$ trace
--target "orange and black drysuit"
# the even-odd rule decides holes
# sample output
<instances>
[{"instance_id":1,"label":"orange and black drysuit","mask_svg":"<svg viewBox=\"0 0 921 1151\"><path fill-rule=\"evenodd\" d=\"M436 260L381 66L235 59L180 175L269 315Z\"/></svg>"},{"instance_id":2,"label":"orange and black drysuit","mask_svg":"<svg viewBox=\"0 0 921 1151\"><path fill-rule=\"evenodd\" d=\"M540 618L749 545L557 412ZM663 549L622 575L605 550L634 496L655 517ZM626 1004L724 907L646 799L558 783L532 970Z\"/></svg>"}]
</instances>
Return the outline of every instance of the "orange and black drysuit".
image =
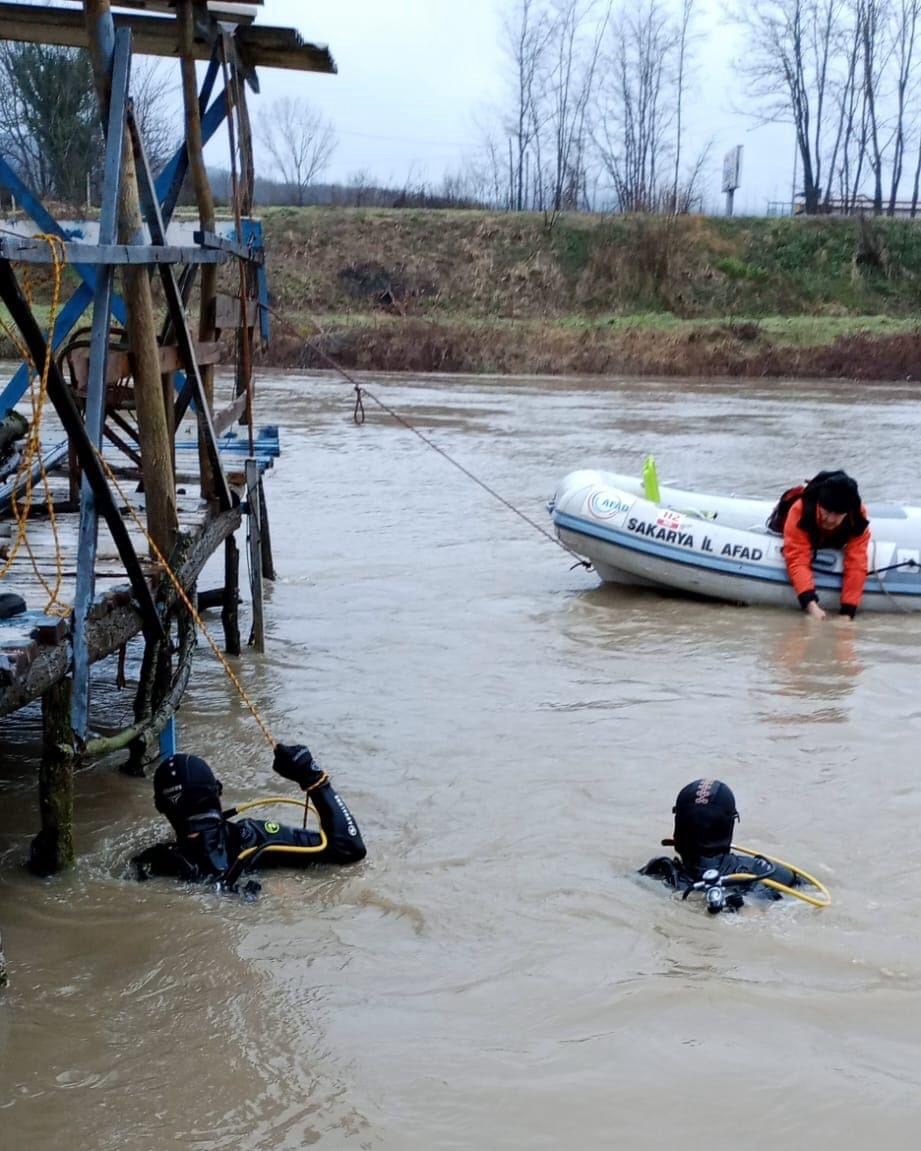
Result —
<instances>
[{"instance_id":1,"label":"orange and black drysuit","mask_svg":"<svg viewBox=\"0 0 921 1151\"><path fill-rule=\"evenodd\" d=\"M789 578L804 611L810 602L818 601L812 564L819 549L835 549L843 552L843 572L840 599L840 614L854 618L862 596L867 576L870 533L866 509L860 501L856 486L851 479L855 496L852 506L846 510L846 519L831 532L823 531L818 525L816 511L818 502L828 507L821 498L822 485L811 482L789 508L783 528L783 553Z\"/></svg>"}]
</instances>

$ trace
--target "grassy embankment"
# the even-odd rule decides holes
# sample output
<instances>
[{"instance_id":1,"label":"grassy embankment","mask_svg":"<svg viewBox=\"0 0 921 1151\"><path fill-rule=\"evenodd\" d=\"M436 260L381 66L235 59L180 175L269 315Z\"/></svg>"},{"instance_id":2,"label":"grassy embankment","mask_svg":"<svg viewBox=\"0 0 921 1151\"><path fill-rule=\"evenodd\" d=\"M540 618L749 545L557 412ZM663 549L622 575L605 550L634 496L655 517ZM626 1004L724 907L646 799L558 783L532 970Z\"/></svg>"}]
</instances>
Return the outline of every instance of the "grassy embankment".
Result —
<instances>
[{"instance_id":1,"label":"grassy embankment","mask_svg":"<svg viewBox=\"0 0 921 1151\"><path fill-rule=\"evenodd\" d=\"M273 306L298 332L311 335L308 346L277 325L273 363L322 367L322 350L347 367L388 370L523 373L611 373L768 376L793 375L879 379L921 377L921 222L877 220L864 227L854 220L597 217L563 216L549 228L541 215L376 210L278 209L264 213Z\"/></svg>"},{"instance_id":2,"label":"grassy embankment","mask_svg":"<svg viewBox=\"0 0 921 1151\"><path fill-rule=\"evenodd\" d=\"M542 215L371 209L286 208L264 211L271 303L278 315L267 363L283 366L330 366L323 353L348 368L406 371L852 377L868 379L921 379L921 222L883 220L678 218L561 216L550 227ZM45 296L36 274L36 300Z\"/></svg>"}]
</instances>

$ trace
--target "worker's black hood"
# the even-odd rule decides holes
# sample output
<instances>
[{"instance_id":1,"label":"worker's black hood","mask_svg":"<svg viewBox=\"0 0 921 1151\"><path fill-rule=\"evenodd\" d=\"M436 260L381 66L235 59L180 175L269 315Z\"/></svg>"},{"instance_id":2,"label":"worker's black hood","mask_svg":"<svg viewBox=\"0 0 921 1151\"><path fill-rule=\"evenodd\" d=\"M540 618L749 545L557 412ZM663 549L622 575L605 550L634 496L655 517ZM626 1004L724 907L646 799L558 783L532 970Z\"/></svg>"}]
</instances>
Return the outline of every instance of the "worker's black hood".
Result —
<instances>
[{"instance_id":1,"label":"worker's black hood","mask_svg":"<svg viewBox=\"0 0 921 1151\"><path fill-rule=\"evenodd\" d=\"M687 866L694 867L701 858L723 855L730 850L735 822L739 819L733 792L727 785L719 780L702 778L687 784L678 794L673 811L675 816L674 831L674 847Z\"/></svg>"},{"instance_id":2,"label":"worker's black hood","mask_svg":"<svg viewBox=\"0 0 921 1151\"><path fill-rule=\"evenodd\" d=\"M197 816L212 814L220 817L222 785L203 758L192 755L177 754L160 761L154 776L154 796L156 809L164 814L179 836L187 836L193 829L189 823Z\"/></svg>"}]
</instances>

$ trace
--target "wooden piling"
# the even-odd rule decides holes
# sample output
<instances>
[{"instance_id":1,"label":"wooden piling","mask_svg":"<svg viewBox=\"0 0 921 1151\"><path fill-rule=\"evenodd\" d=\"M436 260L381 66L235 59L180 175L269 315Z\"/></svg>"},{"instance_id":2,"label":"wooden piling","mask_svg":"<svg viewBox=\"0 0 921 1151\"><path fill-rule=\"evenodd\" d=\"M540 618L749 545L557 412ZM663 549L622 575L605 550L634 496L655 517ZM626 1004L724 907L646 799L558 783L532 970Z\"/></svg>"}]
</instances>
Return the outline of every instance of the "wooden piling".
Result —
<instances>
[{"instance_id":1,"label":"wooden piling","mask_svg":"<svg viewBox=\"0 0 921 1151\"><path fill-rule=\"evenodd\" d=\"M180 0L177 9L182 54L180 63L185 117L188 161L199 214L200 229L204 232L215 233L215 206L203 154L203 140L194 49L195 24L192 0ZM217 284L217 265L207 265L202 268L200 279L199 339L203 343L215 340L215 304ZM216 485L212 467L200 434L199 447L201 494L203 499L215 499ZM214 384L214 365L203 365L200 370L202 384L209 410L213 410Z\"/></svg>"},{"instance_id":2,"label":"wooden piling","mask_svg":"<svg viewBox=\"0 0 921 1151\"><path fill-rule=\"evenodd\" d=\"M165 555L172 550L178 526L174 484L172 479L170 441L162 390L156 328L149 270L141 265L127 265L123 271L123 292L127 314L127 327L133 360L135 405L140 439L148 528L154 541ZM84 12L95 83L104 121L108 111L112 54L114 49L114 24L109 0L84 0ZM122 155L122 173L119 212L119 238L121 243L144 242L135 166L132 147L125 146Z\"/></svg>"},{"instance_id":3,"label":"wooden piling","mask_svg":"<svg viewBox=\"0 0 921 1151\"><path fill-rule=\"evenodd\" d=\"M52 684L42 696L43 737L43 752L39 775L39 800L41 829L31 843L29 866L38 875L49 875L74 865L73 830L73 781L74 753L71 723L71 678L64 678Z\"/></svg>"},{"instance_id":4,"label":"wooden piling","mask_svg":"<svg viewBox=\"0 0 921 1151\"><path fill-rule=\"evenodd\" d=\"M239 601L239 550L234 538L231 534L225 541L225 574L222 598L222 623L224 630L226 654L237 656L241 654L238 607Z\"/></svg>"},{"instance_id":5,"label":"wooden piling","mask_svg":"<svg viewBox=\"0 0 921 1151\"><path fill-rule=\"evenodd\" d=\"M245 462L245 474L247 494L248 534L250 566L252 585L252 628L249 644L261 653L265 650L261 526L259 491L260 478L257 460L253 458L248 458Z\"/></svg>"},{"instance_id":6,"label":"wooden piling","mask_svg":"<svg viewBox=\"0 0 921 1151\"><path fill-rule=\"evenodd\" d=\"M260 522L263 575L265 579L272 581L276 580L267 505L264 483L260 477L259 488Z\"/></svg>"}]
</instances>

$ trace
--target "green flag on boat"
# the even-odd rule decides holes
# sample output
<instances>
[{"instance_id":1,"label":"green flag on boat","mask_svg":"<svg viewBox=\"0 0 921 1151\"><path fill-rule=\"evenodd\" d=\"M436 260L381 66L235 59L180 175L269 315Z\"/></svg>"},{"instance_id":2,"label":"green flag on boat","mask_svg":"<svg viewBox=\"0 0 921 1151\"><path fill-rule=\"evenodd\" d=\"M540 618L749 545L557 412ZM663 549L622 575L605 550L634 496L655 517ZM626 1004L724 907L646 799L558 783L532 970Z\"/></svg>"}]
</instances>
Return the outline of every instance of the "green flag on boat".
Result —
<instances>
[{"instance_id":1,"label":"green flag on boat","mask_svg":"<svg viewBox=\"0 0 921 1151\"><path fill-rule=\"evenodd\" d=\"M642 474L644 495L646 499L654 503L660 503L660 493L656 466L654 458L650 453L644 461Z\"/></svg>"}]
</instances>

